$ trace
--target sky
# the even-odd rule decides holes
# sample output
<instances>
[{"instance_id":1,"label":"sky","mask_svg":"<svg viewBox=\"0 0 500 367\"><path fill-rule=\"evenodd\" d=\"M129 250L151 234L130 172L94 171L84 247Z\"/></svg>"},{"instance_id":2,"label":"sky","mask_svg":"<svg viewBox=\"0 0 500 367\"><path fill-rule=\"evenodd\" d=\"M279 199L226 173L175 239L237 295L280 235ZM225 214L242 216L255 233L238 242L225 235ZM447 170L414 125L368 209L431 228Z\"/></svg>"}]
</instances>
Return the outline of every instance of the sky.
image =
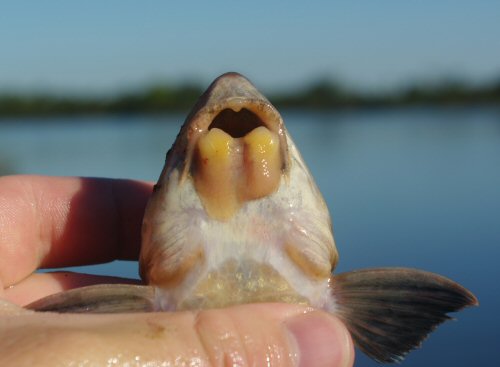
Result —
<instances>
[{"instance_id":1,"label":"sky","mask_svg":"<svg viewBox=\"0 0 500 367\"><path fill-rule=\"evenodd\" d=\"M417 81L456 78L474 83L481 83L500 79L500 1L372 1L259 1L127 1L6 1L0 0L0 90L43 90L73 92L109 92L166 81L181 82L186 80L207 83L224 71L240 71L265 91L292 88L322 78L337 80L354 88L375 90L400 86Z\"/></svg>"}]
</instances>

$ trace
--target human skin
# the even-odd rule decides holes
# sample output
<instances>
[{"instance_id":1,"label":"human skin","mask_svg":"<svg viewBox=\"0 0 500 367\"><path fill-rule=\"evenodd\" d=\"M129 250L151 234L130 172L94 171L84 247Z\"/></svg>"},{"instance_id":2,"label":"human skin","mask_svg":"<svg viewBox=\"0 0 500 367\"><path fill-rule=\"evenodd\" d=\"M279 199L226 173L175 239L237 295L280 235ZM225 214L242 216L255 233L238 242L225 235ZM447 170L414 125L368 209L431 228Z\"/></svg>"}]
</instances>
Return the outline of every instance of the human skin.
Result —
<instances>
[{"instance_id":1,"label":"human skin","mask_svg":"<svg viewBox=\"0 0 500 367\"><path fill-rule=\"evenodd\" d=\"M35 364L39 366L74 365L173 365L214 366L226 365L249 366L253 365L292 366L352 366L354 358L353 344L345 326L334 316L304 306L281 304L252 304L214 310L133 314L100 315L35 313L19 307L46 295L84 285L115 282L137 282L132 280L74 273L33 273L36 269L94 264L116 260L137 260L140 246L140 231L143 213L153 184L137 181L88 178L63 178L36 176L0 176L0 365L29 366Z\"/></svg>"}]
</instances>

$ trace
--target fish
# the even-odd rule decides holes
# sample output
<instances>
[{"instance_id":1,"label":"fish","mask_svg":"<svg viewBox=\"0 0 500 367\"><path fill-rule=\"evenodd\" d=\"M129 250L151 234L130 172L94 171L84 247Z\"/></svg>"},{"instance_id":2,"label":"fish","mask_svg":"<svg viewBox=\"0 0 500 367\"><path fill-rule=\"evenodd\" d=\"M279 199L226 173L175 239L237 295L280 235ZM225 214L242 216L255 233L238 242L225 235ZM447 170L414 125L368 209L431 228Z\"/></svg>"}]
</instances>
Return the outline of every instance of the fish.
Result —
<instances>
[{"instance_id":1,"label":"fish","mask_svg":"<svg viewBox=\"0 0 500 367\"><path fill-rule=\"evenodd\" d=\"M333 273L338 259L329 210L315 182L276 108L241 74L231 72L219 76L200 97L187 117L166 157L165 164L146 208L143 221L139 269L145 285L116 284L87 286L52 295L29 304L26 308L42 312L103 313L195 310L258 302L280 302L302 304L324 310L340 318L346 325L357 347L374 360L383 363L399 362L412 350L418 347L430 332L450 317L449 313L479 304L477 298L467 289L446 277L421 270L405 268L377 268L356 270L338 274Z\"/></svg>"}]
</instances>

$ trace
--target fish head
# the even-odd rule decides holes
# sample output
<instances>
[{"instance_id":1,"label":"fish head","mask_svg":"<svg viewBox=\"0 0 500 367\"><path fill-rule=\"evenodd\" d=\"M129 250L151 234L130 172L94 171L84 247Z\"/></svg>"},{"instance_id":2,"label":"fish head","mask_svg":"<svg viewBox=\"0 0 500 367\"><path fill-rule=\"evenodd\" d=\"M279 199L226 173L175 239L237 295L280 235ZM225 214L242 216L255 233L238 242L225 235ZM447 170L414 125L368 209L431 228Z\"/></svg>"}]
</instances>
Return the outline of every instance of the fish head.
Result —
<instances>
[{"instance_id":1,"label":"fish head","mask_svg":"<svg viewBox=\"0 0 500 367\"><path fill-rule=\"evenodd\" d=\"M199 99L188 116L166 158L166 162L147 207L143 223L140 271L143 279L158 289L160 309L181 309L219 307L231 304L264 301L277 301L314 304L324 302L327 284L338 257L333 237L330 217L326 204L299 152L286 129L281 115L263 95L241 74L227 73L216 79Z\"/></svg>"}]
</instances>

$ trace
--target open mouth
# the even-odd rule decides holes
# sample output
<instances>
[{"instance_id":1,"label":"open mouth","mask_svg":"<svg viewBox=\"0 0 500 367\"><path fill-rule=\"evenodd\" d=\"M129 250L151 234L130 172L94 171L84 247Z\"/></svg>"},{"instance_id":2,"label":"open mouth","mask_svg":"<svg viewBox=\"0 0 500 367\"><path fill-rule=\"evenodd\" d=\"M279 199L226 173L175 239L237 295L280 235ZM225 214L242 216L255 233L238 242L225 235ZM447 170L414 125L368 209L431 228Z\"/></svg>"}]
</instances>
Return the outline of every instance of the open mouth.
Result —
<instances>
[{"instance_id":1,"label":"open mouth","mask_svg":"<svg viewBox=\"0 0 500 367\"><path fill-rule=\"evenodd\" d=\"M225 132L234 138L242 138L256 128L265 125L261 118L251 111L245 108L243 108L237 112L229 108L226 108L219 112L209 125L208 129L217 128Z\"/></svg>"}]
</instances>

